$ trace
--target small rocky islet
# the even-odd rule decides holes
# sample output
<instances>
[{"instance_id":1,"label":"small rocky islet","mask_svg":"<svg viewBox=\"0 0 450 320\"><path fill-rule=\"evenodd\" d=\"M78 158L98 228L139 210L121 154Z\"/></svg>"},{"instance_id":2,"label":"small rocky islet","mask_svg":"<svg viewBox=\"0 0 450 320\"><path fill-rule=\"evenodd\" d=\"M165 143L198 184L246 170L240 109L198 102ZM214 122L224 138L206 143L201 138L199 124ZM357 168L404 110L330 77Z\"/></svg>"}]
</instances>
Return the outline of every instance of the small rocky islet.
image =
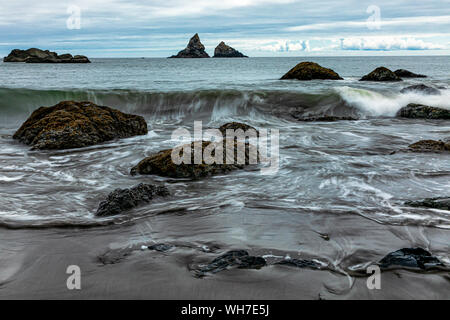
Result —
<instances>
[{"instance_id":1,"label":"small rocky islet","mask_svg":"<svg viewBox=\"0 0 450 320\"><path fill-rule=\"evenodd\" d=\"M43 50L36 48L32 48L25 50L15 49L6 57L4 57L3 61L6 62L18 63L22 62L27 63L90 63L90 60L85 56L81 55L77 55L73 56L68 53L59 55L55 52L52 52L48 50Z\"/></svg>"},{"instance_id":2,"label":"small rocky islet","mask_svg":"<svg viewBox=\"0 0 450 320\"><path fill-rule=\"evenodd\" d=\"M331 69L325 68L316 63L312 62L301 62L291 69L286 74L282 76L280 80L288 80L292 79L301 80L313 80L317 79L324 80L343 80L336 72Z\"/></svg>"}]
</instances>

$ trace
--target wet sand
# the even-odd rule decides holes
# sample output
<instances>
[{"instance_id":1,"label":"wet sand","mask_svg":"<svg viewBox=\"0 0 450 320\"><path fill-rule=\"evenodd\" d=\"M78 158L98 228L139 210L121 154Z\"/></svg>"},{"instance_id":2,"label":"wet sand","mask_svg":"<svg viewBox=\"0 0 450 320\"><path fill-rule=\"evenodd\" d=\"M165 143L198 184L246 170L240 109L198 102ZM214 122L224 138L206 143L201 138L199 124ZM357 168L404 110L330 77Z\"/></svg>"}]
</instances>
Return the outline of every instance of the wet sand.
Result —
<instances>
[{"instance_id":1,"label":"wet sand","mask_svg":"<svg viewBox=\"0 0 450 320\"><path fill-rule=\"evenodd\" d=\"M205 212L191 212L184 214L167 214L145 218L125 225L86 229L23 229L17 230L1 229L0 237L0 299L255 299L450 299L449 272L418 273L404 270L383 272L381 276L381 290L368 290L365 277L345 275L350 267L371 261L378 261L388 253L404 247L424 247L439 257L446 257L450 235L448 230L425 227L384 225L353 214L303 214L290 221L285 217L290 214L279 212L286 224L282 230L290 229L290 233L277 235L277 230L263 219L264 211L243 208L234 215L212 214ZM293 258L316 258L331 264L343 272L303 269L271 265L258 270L232 269L201 278L195 277L191 269L196 264L208 262L230 249L245 249L255 255L289 256ZM151 243L168 243L175 245L175 249L165 252L135 250L115 263L105 265L97 258L109 250L125 249ZM81 284L83 289L70 291L66 286L66 268L70 265L79 265L82 273ZM249 219L261 219L261 230L240 234L236 230ZM278 237L288 239L285 241L272 241ZM319 235L329 235L329 242Z\"/></svg>"}]
</instances>

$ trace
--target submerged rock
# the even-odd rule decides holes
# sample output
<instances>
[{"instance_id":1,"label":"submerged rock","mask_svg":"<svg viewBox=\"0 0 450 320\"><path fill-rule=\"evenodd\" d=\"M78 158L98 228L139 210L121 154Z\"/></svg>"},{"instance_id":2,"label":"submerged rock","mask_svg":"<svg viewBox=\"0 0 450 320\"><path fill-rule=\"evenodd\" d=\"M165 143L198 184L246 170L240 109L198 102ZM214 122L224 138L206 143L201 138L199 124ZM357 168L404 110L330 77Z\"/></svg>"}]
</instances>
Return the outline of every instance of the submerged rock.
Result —
<instances>
[{"instance_id":1,"label":"submerged rock","mask_svg":"<svg viewBox=\"0 0 450 320\"><path fill-rule=\"evenodd\" d=\"M149 250L151 250L161 252L166 252L176 247L170 244L166 244L162 243L161 244L157 244L149 246L148 249Z\"/></svg>"},{"instance_id":2,"label":"submerged rock","mask_svg":"<svg viewBox=\"0 0 450 320\"><path fill-rule=\"evenodd\" d=\"M423 200L417 201L409 201L405 202L405 206L406 205L414 207L423 207L436 209L445 210L450 210L450 197L439 197L435 198L428 198Z\"/></svg>"},{"instance_id":3,"label":"submerged rock","mask_svg":"<svg viewBox=\"0 0 450 320\"><path fill-rule=\"evenodd\" d=\"M380 267L383 269L389 269L393 267L404 267L411 268L415 269L428 270L440 267L444 267L443 263L437 258L431 255L431 253L421 248L404 248L391 253L386 256L380 261Z\"/></svg>"},{"instance_id":4,"label":"submerged rock","mask_svg":"<svg viewBox=\"0 0 450 320\"><path fill-rule=\"evenodd\" d=\"M86 147L119 138L125 138L140 135L144 135L148 133L147 125L143 117L135 115L126 114L114 109L104 106L99 106L89 102L63 101L52 107L41 107L34 111L28 119L14 135L13 138L33 147L33 149L64 149Z\"/></svg>"},{"instance_id":5,"label":"submerged rock","mask_svg":"<svg viewBox=\"0 0 450 320\"><path fill-rule=\"evenodd\" d=\"M153 174L175 178L196 178L208 176L215 174L228 172L237 169L241 169L246 165L251 164L255 164L259 161L256 147L251 149L250 144L235 140L228 143L226 142L232 139L223 139L223 156L217 155L217 161L213 163L206 163L203 157L199 163L195 165L195 146L204 155L208 150L208 154L215 158L215 150L220 149L220 144L215 142L207 141L199 141L188 144L172 149L165 150L144 159L131 169L131 175L142 174ZM172 161L172 152L181 158L185 157L187 161L177 164ZM236 156L238 150L245 150L244 157L242 164ZM227 150L233 146L231 151L234 155L234 158L227 158ZM188 154L185 155L183 149L186 149L186 154L190 149L190 158ZM218 163L221 158L223 163ZM230 147L226 146L230 143ZM252 149L256 150L253 153Z\"/></svg>"},{"instance_id":6,"label":"submerged rock","mask_svg":"<svg viewBox=\"0 0 450 320\"><path fill-rule=\"evenodd\" d=\"M116 215L131 209L150 202L154 197L159 196L163 197L169 195L169 191L166 187L140 183L139 185L129 189L117 189L111 193L105 201L101 202L95 215L100 217Z\"/></svg>"},{"instance_id":7,"label":"submerged rock","mask_svg":"<svg viewBox=\"0 0 450 320\"><path fill-rule=\"evenodd\" d=\"M418 152L450 152L450 142L439 141L433 140L423 140L416 142L408 146L409 150L409 151Z\"/></svg>"},{"instance_id":8,"label":"submerged rock","mask_svg":"<svg viewBox=\"0 0 450 320\"><path fill-rule=\"evenodd\" d=\"M408 70L403 69L399 69L393 72L399 77L406 78L425 78L428 76L420 74L416 74Z\"/></svg>"},{"instance_id":9,"label":"submerged rock","mask_svg":"<svg viewBox=\"0 0 450 320\"><path fill-rule=\"evenodd\" d=\"M181 51L176 55L171 56L170 58L209 58L209 55L205 52L205 48L203 44L201 42L199 37L197 33L190 39L190 40L187 46L184 50Z\"/></svg>"},{"instance_id":10,"label":"submerged rock","mask_svg":"<svg viewBox=\"0 0 450 320\"><path fill-rule=\"evenodd\" d=\"M326 80L324 79L335 80L343 80L337 73L330 69L325 68L316 63L312 62L301 62L285 74L281 79L282 80L288 79L307 80L319 79Z\"/></svg>"},{"instance_id":11,"label":"submerged rock","mask_svg":"<svg viewBox=\"0 0 450 320\"><path fill-rule=\"evenodd\" d=\"M38 63L90 63L90 60L86 56L78 55L74 56L74 57L70 54L66 54L58 55L57 53L47 50L43 50L35 48L30 49L26 50L13 49L8 56L3 59L4 62L15 62Z\"/></svg>"},{"instance_id":12,"label":"submerged rock","mask_svg":"<svg viewBox=\"0 0 450 320\"><path fill-rule=\"evenodd\" d=\"M410 118L433 119L450 119L450 110L445 109L436 107L427 106L419 104L415 104L411 103L404 107L399 110L396 115L397 117Z\"/></svg>"},{"instance_id":13,"label":"submerged rock","mask_svg":"<svg viewBox=\"0 0 450 320\"><path fill-rule=\"evenodd\" d=\"M232 250L216 258L207 265L196 270L196 274L200 277L204 276L209 273L217 273L224 270L234 267L245 269L259 269L263 267L267 264L265 259L261 257L250 256L248 252L244 250Z\"/></svg>"},{"instance_id":14,"label":"submerged rock","mask_svg":"<svg viewBox=\"0 0 450 320\"><path fill-rule=\"evenodd\" d=\"M413 92L417 92L429 95L440 95L440 91L438 89L421 84L417 85L414 85L403 88L400 92L403 93Z\"/></svg>"},{"instance_id":15,"label":"submerged rock","mask_svg":"<svg viewBox=\"0 0 450 320\"><path fill-rule=\"evenodd\" d=\"M247 57L240 52L231 47L227 45L222 41L215 49L214 56L214 58L238 58Z\"/></svg>"},{"instance_id":16,"label":"submerged rock","mask_svg":"<svg viewBox=\"0 0 450 320\"><path fill-rule=\"evenodd\" d=\"M323 268L323 266L315 261L302 259L285 259L276 263L278 265L283 265L300 268L307 268L319 270Z\"/></svg>"},{"instance_id":17,"label":"submerged rock","mask_svg":"<svg viewBox=\"0 0 450 320\"><path fill-rule=\"evenodd\" d=\"M345 116L317 116L307 117L301 116L294 114L291 115L298 121L313 122L325 122L344 121L353 121L358 120L357 118Z\"/></svg>"}]
</instances>

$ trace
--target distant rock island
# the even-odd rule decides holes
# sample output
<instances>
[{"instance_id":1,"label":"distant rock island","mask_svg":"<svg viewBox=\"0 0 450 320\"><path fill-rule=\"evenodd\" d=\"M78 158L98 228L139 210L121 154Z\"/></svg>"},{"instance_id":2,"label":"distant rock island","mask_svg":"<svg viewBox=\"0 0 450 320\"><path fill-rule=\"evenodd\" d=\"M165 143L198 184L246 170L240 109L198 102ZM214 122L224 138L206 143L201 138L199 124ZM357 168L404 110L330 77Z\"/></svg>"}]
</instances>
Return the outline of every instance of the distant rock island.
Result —
<instances>
[{"instance_id":1,"label":"distant rock island","mask_svg":"<svg viewBox=\"0 0 450 320\"><path fill-rule=\"evenodd\" d=\"M205 48L203 44L201 42L199 37L197 33L190 39L190 40L186 48L178 53L177 55L174 55L168 58L209 58L210 56L205 52Z\"/></svg>"},{"instance_id":2,"label":"distant rock island","mask_svg":"<svg viewBox=\"0 0 450 320\"><path fill-rule=\"evenodd\" d=\"M249 58L243 54L242 53L227 45L222 41L215 49L214 56L214 58Z\"/></svg>"},{"instance_id":3,"label":"distant rock island","mask_svg":"<svg viewBox=\"0 0 450 320\"><path fill-rule=\"evenodd\" d=\"M67 54L58 55L57 53L47 50L43 50L35 48L31 48L27 50L13 49L9 55L2 60L5 62L14 62L37 63L90 63L90 60L86 56L78 55L73 56L67 53Z\"/></svg>"}]
</instances>

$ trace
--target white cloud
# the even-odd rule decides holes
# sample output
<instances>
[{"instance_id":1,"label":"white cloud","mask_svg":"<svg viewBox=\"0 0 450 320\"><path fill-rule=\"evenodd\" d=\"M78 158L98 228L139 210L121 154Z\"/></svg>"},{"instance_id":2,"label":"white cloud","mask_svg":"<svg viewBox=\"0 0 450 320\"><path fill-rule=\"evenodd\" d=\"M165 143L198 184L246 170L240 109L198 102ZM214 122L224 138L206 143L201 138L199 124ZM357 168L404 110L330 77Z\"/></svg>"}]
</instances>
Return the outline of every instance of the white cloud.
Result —
<instances>
[{"instance_id":1,"label":"white cloud","mask_svg":"<svg viewBox=\"0 0 450 320\"><path fill-rule=\"evenodd\" d=\"M420 39L405 37L401 38L397 37L366 37L362 38L347 38L341 39L340 46L342 50L421 50L444 49L444 47L430 42L426 42Z\"/></svg>"},{"instance_id":2,"label":"white cloud","mask_svg":"<svg viewBox=\"0 0 450 320\"><path fill-rule=\"evenodd\" d=\"M307 52L311 50L310 45L308 40L298 41L300 40L279 40L277 41L261 45L259 48L256 48L261 51L280 52L306 51Z\"/></svg>"}]
</instances>

